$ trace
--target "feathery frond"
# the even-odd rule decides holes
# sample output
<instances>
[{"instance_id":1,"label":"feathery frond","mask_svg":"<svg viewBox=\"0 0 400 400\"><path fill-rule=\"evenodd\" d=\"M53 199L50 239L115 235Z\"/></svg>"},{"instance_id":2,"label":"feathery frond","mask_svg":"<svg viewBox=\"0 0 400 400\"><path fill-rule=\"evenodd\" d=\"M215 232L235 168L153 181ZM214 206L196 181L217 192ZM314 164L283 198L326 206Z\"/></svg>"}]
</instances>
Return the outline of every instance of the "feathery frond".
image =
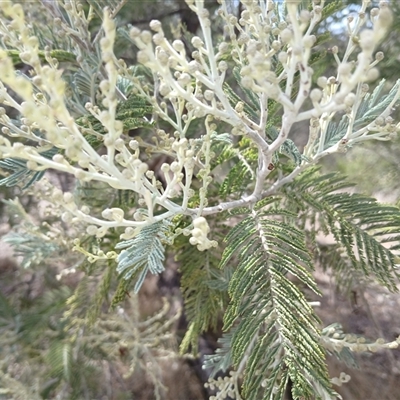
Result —
<instances>
[{"instance_id":1,"label":"feathery frond","mask_svg":"<svg viewBox=\"0 0 400 400\"><path fill-rule=\"evenodd\" d=\"M218 339L218 343L220 346L215 352L215 354L205 355L204 358L203 369L210 369L209 376L213 379L219 371L226 372L232 365L232 341L233 335L235 331L235 327L228 332L223 333L222 337Z\"/></svg>"},{"instance_id":2,"label":"feathery frond","mask_svg":"<svg viewBox=\"0 0 400 400\"><path fill-rule=\"evenodd\" d=\"M400 237L400 211L397 207L380 204L373 198L356 193L349 193L342 190L354 185L347 183L343 176L337 173L322 175L317 168L311 168L298 177L287 190L288 202L295 202L300 210L306 211L310 215L318 213L320 224L332 233L337 243L343 247L354 268L362 272L365 276L374 275L384 285L393 291L397 290L397 279L399 275L397 271L397 254L400 247L399 243Z\"/></svg>"},{"instance_id":3,"label":"feathery frond","mask_svg":"<svg viewBox=\"0 0 400 400\"><path fill-rule=\"evenodd\" d=\"M124 249L119 255L117 259L118 263L117 272L122 275L126 281L135 276L137 280L134 289L135 293L138 292L148 272L154 274L158 274L164 271L164 267L163 263L165 258L163 242L167 242L168 240L166 235L170 227L170 223L166 221L161 221L143 228L134 239L118 243L115 248L118 249Z\"/></svg>"},{"instance_id":4,"label":"feathery frond","mask_svg":"<svg viewBox=\"0 0 400 400\"><path fill-rule=\"evenodd\" d=\"M382 80L378 86L377 86L372 94L367 94L362 100L356 114L353 126L353 130L356 131L374 121L386 108L394 98L400 86L400 80L395 84L387 95L382 96L382 92L385 84L385 80ZM339 123L332 121L329 124L327 128L324 145L324 150L335 144L345 135L349 124L348 116L344 114Z\"/></svg>"},{"instance_id":5,"label":"feathery frond","mask_svg":"<svg viewBox=\"0 0 400 400\"><path fill-rule=\"evenodd\" d=\"M11 232L2 238L4 241L12 246L16 255L22 256L21 266L28 268L33 265L37 265L44 260L48 259L54 253L61 250L57 243L51 241L43 235L34 235L26 233Z\"/></svg>"},{"instance_id":6,"label":"feathery frond","mask_svg":"<svg viewBox=\"0 0 400 400\"><path fill-rule=\"evenodd\" d=\"M27 161L22 159L14 158L7 158L9 159L0 160L0 168L11 171L11 174L0 180L0 186L4 185L8 187L22 184L22 190L24 190L42 178L45 172L45 170L36 171L32 170L27 167ZM58 149L54 147L50 149L39 153L43 157L50 159L57 153Z\"/></svg>"},{"instance_id":7,"label":"feathery frond","mask_svg":"<svg viewBox=\"0 0 400 400\"><path fill-rule=\"evenodd\" d=\"M231 300L224 318L224 330L235 329L231 341L233 362L236 367L243 360L247 360L244 375L243 391L247 399L280 399L289 378L293 383L293 395L297 400L301 396L313 396L319 392L312 382L317 382L322 392L332 394L325 364L325 354L319 343L318 319L301 291L289 278L291 275L313 291L319 293L315 282L310 272L312 268L310 256L305 245L304 233L282 220L288 217L295 217L285 210L273 209L255 211L232 229L226 238L227 245L219 267L223 268L237 259L237 266L229 285L229 292Z\"/></svg>"},{"instance_id":8,"label":"feathery frond","mask_svg":"<svg viewBox=\"0 0 400 400\"><path fill-rule=\"evenodd\" d=\"M218 320L221 314L226 297L226 291L220 291L220 285L224 283L221 277L221 271L218 272L219 252L214 248L200 253L196 247L188 245L188 238L178 238L176 245L178 254L177 259L180 265L181 281L181 288L184 300L186 318L188 319L189 325L180 347L181 354L190 350L195 355L198 350L198 339L201 334L212 328L216 328Z\"/></svg>"}]
</instances>

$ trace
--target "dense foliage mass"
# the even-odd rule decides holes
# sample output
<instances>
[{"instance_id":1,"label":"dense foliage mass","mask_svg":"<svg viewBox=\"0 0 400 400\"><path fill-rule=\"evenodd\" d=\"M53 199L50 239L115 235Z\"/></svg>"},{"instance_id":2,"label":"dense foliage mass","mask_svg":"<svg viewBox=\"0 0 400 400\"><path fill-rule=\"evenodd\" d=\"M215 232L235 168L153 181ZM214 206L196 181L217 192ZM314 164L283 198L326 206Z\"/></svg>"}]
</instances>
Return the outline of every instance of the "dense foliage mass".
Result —
<instances>
[{"instance_id":1,"label":"dense foliage mass","mask_svg":"<svg viewBox=\"0 0 400 400\"><path fill-rule=\"evenodd\" d=\"M325 157L374 140L385 141L398 136L400 126L391 115L400 97L400 82L388 88L384 80L370 88L379 76L376 66L384 57L378 49L393 19L388 4L382 0L378 8L363 0L356 15L347 18L348 46L342 51L335 45L326 54L323 43L329 36L324 30L327 18L341 6L337 3L293 1L241 0L238 17L232 11L236 6L222 0L208 9L203 0L186 0L187 6L196 18L192 24L167 31L159 20L150 20L149 30L125 25L122 20L124 2L62 2L26 3L1 2L0 97L0 150L1 186L19 186L41 203L40 221L27 215L18 199L6 201L11 214L18 217L18 223L6 239L22 257L23 267L35 268L59 257L65 259L57 268L59 281L78 270L84 272L73 292L55 287L39 303L35 317L11 297L1 295L2 320L1 331L11 343L24 349L34 342L41 367L34 386L27 376L17 384L19 374L2 362L0 372L4 393L25 398L93 398L98 395L93 372L112 346L130 362L129 375L136 367L146 370L155 387L154 396L162 398L163 388L155 371L164 358L176 358L169 332L180 314L171 310L173 299L167 299L163 309L147 319L140 318L136 296L150 275L164 274L171 266L166 255L173 255L179 265L181 290L187 326L180 343L180 353L198 355L200 336L224 324L219 349L203 361L213 399L338 399L334 386L349 381L348 375L330 378L326 365L326 353L349 359L349 351L373 351L397 346L397 342L371 341L344 334L339 325L324 327L313 309L321 293L312 272L317 264L334 270L340 281L378 282L393 292L397 290L400 241L400 210L353 191L353 185L338 173L324 174L318 164ZM51 326L42 327L54 345L48 350L36 328L44 321ZM326 59L336 71L325 76ZM333 239L329 247L319 239L330 235ZM60 185L66 175L74 179Z\"/></svg>"}]
</instances>

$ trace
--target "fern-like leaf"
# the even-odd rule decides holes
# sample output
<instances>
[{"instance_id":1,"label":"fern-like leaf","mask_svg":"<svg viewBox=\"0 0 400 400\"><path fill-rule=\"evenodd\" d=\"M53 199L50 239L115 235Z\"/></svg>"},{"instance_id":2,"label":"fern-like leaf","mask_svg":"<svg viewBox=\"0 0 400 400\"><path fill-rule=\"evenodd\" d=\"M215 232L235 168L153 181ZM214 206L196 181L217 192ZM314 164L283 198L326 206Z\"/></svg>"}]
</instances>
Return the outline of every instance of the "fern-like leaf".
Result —
<instances>
[{"instance_id":1,"label":"fern-like leaf","mask_svg":"<svg viewBox=\"0 0 400 400\"><path fill-rule=\"evenodd\" d=\"M36 235L25 233L23 234L15 232L11 232L4 236L4 241L12 246L16 255L22 256L21 267L28 268L34 265L37 265L43 261L50 258L55 252L61 250L57 244L51 241L43 235L40 234Z\"/></svg>"},{"instance_id":2,"label":"fern-like leaf","mask_svg":"<svg viewBox=\"0 0 400 400\"><path fill-rule=\"evenodd\" d=\"M332 394L325 364L325 355L319 343L318 319L302 293L289 277L294 277L314 292L319 293L315 282L310 272L312 268L310 256L305 246L305 234L283 220L295 217L286 211L269 209L255 211L232 229L226 238L227 244L219 267L224 268L236 258L238 264L230 282L229 291L231 301L224 319L224 330L235 328L231 342L233 364L238 366L243 359L247 359L243 387L245 398L250 400L263 399L280 399L290 378L293 384L292 394L295 399L317 397L323 394Z\"/></svg>"},{"instance_id":3,"label":"fern-like leaf","mask_svg":"<svg viewBox=\"0 0 400 400\"><path fill-rule=\"evenodd\" d=\"M224 301L226 298L226 291L220 289L224 286L224 278L218 268L219 254L217 249L211 249L200 253L195 246L190 245L186 237L177 238L176 246L178 254L177 259L180 264L181 280L181 285L185 306L185 315L189 322L189 326L183 339L180 348L181 353L185 353L190 349L193 354L197 354L198 348L198 339L201 333L216 327L218 320L223 308Z\"/></svg>"},{"instance_id":4,"label":"fern-like leaf","mask_svg":"<svg viewBox=\"0 0 400 400\"><path fill-rule=\"evenodd\" d=\"M354 186L346 182L345 178L338 173L323 175L315 168L311 168L296 179L287 192L289 202L295 202L300 210L307 210L309 214L318 213L321 225L327 227L328 231L332 233L337 243L341 245L354 268L367 276L372 275L392 291L397 291L397 279L399 275L397 271L397 261L400 238L400 211L397 207L379 204L376 199L356 193L343 192L343 188Z\"/></svg>"},{"instance_id":5,"label":"fern-like leaf","mask_svg":"<svg viewBox=\"0 0 400 400\"><path fill-rule=\"evenodd\" d=\"M215 354L209 355L205 355L204 358L203 369L210 369L209 376L213 379L219 371L226 372L232 365L232 338L235 331L234 328L229 332L223 333L222 337L218 339L218 343L221 347L217 348Z\"/></svg>"},{"instance_id":6,"label":"fern-like leaf","mask_svg":"<svg viewBox=\"0 0 400 400\"><path fill-rule=\"evenodd\" d=\"M372 94L367 94L363 99L357 111L354 124L353 125L353 130L356 131L367 125L376 119L386 108L394 98L398 90L400 83L400 81L397 82L386 96L382 96L382 91L384 87L385 81L383 79L375 89ZM339 123L334 122L330 122L327 128L324 146L324 150L335 144L345 135L348 127L348 117L344 115Z\"/></svg>"},{"instance_id":7,"label":"fern-like leaf","mask_svg":"<svg viewBox=\"0 0 400 400\"><path fill-rule=\"evenodd\" d=\"M22 159L14 158L9 158L0 161L0 168L11 171L10 175L0 180L0 186L4 185L8 187L14 186L22 184L22 190L24 190L42 178L45 172L44 170L40 171L36 171L32 170L27 167L27 161ZM57 153L58 149L54 147L38 154L44 157L50 159Z\"/></svg>"},{"instance_id":8,"label":"fern-like leaf","mask_svg":"<svg viewBox=\"0 0 400 400\"><path fill-rule=\"evenodd\" d=\"M130 240L121 242L116 245L116 249L124 249L119 255L117 259L118 263L117 272L123 275L124 280L129 280L134 274L137 278L134 289L135 293L138 292L148 272L155 274L159 274L165 270L163 263L165 258L163 242L167 241L166 235L169 229L170 223L162 221L143 228L135 238Z\"/></svg>"}]
</instances>

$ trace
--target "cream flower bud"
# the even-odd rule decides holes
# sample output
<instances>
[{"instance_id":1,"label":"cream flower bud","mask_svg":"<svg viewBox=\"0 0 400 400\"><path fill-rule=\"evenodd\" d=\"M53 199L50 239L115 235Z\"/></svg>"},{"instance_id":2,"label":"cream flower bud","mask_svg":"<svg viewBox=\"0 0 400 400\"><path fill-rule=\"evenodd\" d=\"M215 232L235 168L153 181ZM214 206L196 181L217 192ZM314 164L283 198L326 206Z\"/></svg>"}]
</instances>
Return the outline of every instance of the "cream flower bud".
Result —
<instances>
[{"instance_id":1,"label":"cream flower bud","mask_svg":"<svg viewBox=\"0 0 400 400\"><path fill-rule=\"evenodd\" d=\"M224 42L222 42L219 44L218 51L223 54L229 51L229 47L228 43Z\"/></svg>"},{"instance_id":2,"label":"cream flower bud","mask_svg":"<svg viewBox=\"0 0 400 400\"><path fill-rule=\"evenodd\" d=\"M196 36L192 38L191 42L194 47L198 49L202 47L204 45L203 41L198 37Z\"/></svg>"},{"instance_id":3,"label":"cream flower bud","mask_svg":"<svg viewBox=\"0 0 400 400\"><path fill-rule=\"evenodd\" d=\"M316 15L320 15L322 12L322 7L320 6L314 6L313 10Z\"/></svg>"},{"instance_id":4,"label":"cream flower bud","mask_svg":"<svg viewBox=\"0 0 400 400\"><path fill-rule=\"evenodd\" d=\"M28 160L26 164L27 168L31 170L36 170L38 168L38 164L34 161L32 160Z\"/></svg>"},{"instance_id":5,"label":"cream flower bud","mask_svg":"<svg viewBox=\"0 0 400 400\"><path fill-rule=\"evenodd\" d=\"M369 52L371 52L374 48L375 44L374 31L373 31L369 29L366 29L361 32L360 37L359 44L362 50Z\"/></svg>"},{"instance_id":6,"label":"cream flower bud","mask_svg":"<svg viewBox=\"0 0 400 400\"><path fill-rule=\"evenodd\" d=\"M272 28L272 32L271 30L272 35L277 36L280 34L280 29L276 27Z\"/></svg>"},{"instance_id":7,"label":"cream flower bud","mask_svg":"<svg viewBox=\"0 0 400 400\"><path fill-rule=\"evenodd\" d=\"M335 103L340 105L341 104L344 102L345 96L342 92L338 92L334 95L333 99Z\"/></svg>"},{"instance_id":8,"label":"cream flower bud","mask_svg":"<svg viewBox=\"0 0 400 400\"><path fill-rule=\"evenodd\" d=\"M278 54L278 58L281 63L282 64L286 64L287 60L288 60L288 56L287 52L286 52L283 51Z\"/></svg>"},{"instance_id":9,"label":"cream flower bud","mask_svg":"<svg viewBox=\"0 0 400 400\"><path fill-rule=\"evenodd\" d=\"M168 62L168 66L173 69L177 68L178 62L175 57L171 57L173 56L169 57Z\"/></svg>"},{"instance_id":10,"label":"cream flower bud","mask_svg":"<svg viewBox=\"0 0 400 400\"><path fill-rule=\"evenodd\" d=\"M60 202L63 201L63 193L60 189L56 188L55 188L52 193L52 200L56 202Z\"/></svg>"},{"instance_id":11,"label":"cream flower bud","mask_svg":"<svg viewBox=\"0 0 400 400\"><path fill-rule=\"evenodd\" d=\"M81 208L81 212L87 215L90 213L90 209L87 205L83 205Z\"/></svg>"},{"instance_id":12,"label":"cream flower bud","mask_svg":"<svg viewBox=\"0 0 400 400\"><path fill-rule=\"evenodd\" d=\"M102 80L99 85L100 88L103 93L105 93L109 92L110 88L110 82L107 80Z\"/></svg>"},{"instance_id":13,"label":"cream flower bud","mask_svg":"<svg viewBox=\"0 0 400 400\"><path fill-rule=\"evenodd\" d=\"M193 113L196 118L201 118L205 116L206 115L206 111L203 108L197 107L196 106Z\"/></svg>"},{"instance_id":14,"label":"cream flower bud","mask_svg":"<svg viewBox=\"0 0 400 400\"><path fill-rule=\"evenodd\" d=\"M138 62L142 64L146 64L150 59L146 51L140 50L137 54L137 58Z\"/></svg>"},{"instance_id":15,"label":"cream flower bud","mask_svg":"<svg viewBox=\"0 0 400 400\"><path fill-rule=\"evenodd\" d=\"M59 154L55 154L52 158L53 161L59 163L63 163L65 160L63 155Z\"/></svg>"},{"instance_id":16,"label":"cream flower bud","mask_svg":"<svg viewBox=\"0 0 400 400\"><path fill-rule=\"evenodd\" d=\"M136 140L131 140L129 143L129 147L133 150L137 150L139 147L139 142Z\"/></svg>"},{"instance_id":17,"label":"cream flower bud","mask_svg":"<svg viewBox=\"0 0 400 400\"><path fill-rule=\"evenodd\" d=\"M152 30L156 32L159 32L161 30L162 26L160 21L156 20L152 20L149 25Z\"/></svg>"},{"instance_id":18,"label":"cream flower bud","mask_svg":"<svg viewBox=\"0 0 400 400\"><path fill-rule=\"evenodd\" d=\"M124 144L125 144L124 140L120 138L118 138L115 142L115 148L119 151L120 151L124 148Z\"/></svg>"},{"instance_id":19,"label":"cream flower bud","mask_svg":"<svg viewBox=\"0 0 400 400\"><path fill-rule=\"evenodd\" d=\"M95 236L97 234L98 228L97 226L93 225L88 225L86 229L86 233L89 235Z\"/></svg>"},{"instance_id":20,"label":"cream flower bud","mask_svg":"<svg viewBox=\"0 0 400 400\"><path fill-rule=\"evenodd\" d=\"M181 168L178 162L174 161L175 162L172 162L170 166L170 170L174 173L177 173L181 171Z\"/></svg>"},{"instance_id":21,"label":"cream flower bud","mask_svg":"<svg viewBox=\"0 0 400 400\"><path fill-rule=\"evenodd\" d=\"M212 100L214 97L214 92L211 90L206 90L204 93L204 98L208 101L212 101Z\"/></svg>"},{"instance_id":22,"label":"cream flower bud","mask_svg":"<svg viewBox=\"0 0 400 400\"><path fill-rule=\"evenodd\" d=\"M130 37L133 39L135 39L140 36L141 30L136 27L132 27L129 32Z\"/></svg>"},{"instance_id":23,"label":"cream flower bud","mask_svg":"<svg viewBox=\"0 0 400 400\"><path fill-rule=\"evenodd\" d=\"M311 15L309 11L305 9L304 9L300 11L299 18L301 23L308 23L311 17Z\"/></svg>"},{"instance_id":24,"label":"cream flower bud","mask_svg":"<svg viewBox=\"0 0 400 400\"><path fill-rule=\"evenodd\" d=\"M271 48L276 51L280 50L282 46L280 41L274 40L271 45Z\"/></svg>"},{"instance_id":25,"label":"cream flower bud","mask_svg":"<svg viewBox=\"0 0 400 400\"><path fill-rule=\"evenodd\" d=\"M144 44L150 44L152 40L152 35L150 31L145 30L140 33L140 38Z\"/></svg>"},{"instance_id":26,"label":"cream flower bud","mask_svg":"<svg viewBox=\"0 0 400 400\"><path fill-rule=\"evenodd\" d=\"M69 212L64 212L61 216L62 221L66 223L71 223L73 217L71 213Z\"/></svg>"},{"instance_id":27,"label":"cream flower bud","mask_svg":"<svg viewBox=\"0 0 400 400\"><path fill-rule=\"evenodd\" d=\"M354 102L355 102L356 96L354 93L350 93L345 97L344 102L345 105L350 107L353 106Z\"/></svg>"},{"instance_id":28,"label":"cream flower bud","mask_svg":"<svg viewBox=\"0 0 400 400\"><path fill-rule=\"evenodd\" d=\"M380 41L385 35L388 29L391 25L393 21L393 14L389 7L387 5L385 6L381 6L380 9L379 14L375 21L374 26L375 41L376 43Z\"/></svg>"},{"instance_id":29,"label":"cream flower bud","mask_svg":"<svg viewBox=\"0 0 400 400\"><path fill-rule=\"evenodd\" d=\"M160 170L161 168L161 170L164 174L169 172L170 170L170 165L166 163L163 163L161 166Z\"/></svg>"},{"instance_id":30,"label":"cream flower bud","mask_svg":"<svg viewBox=\"0 0 400 400\"><path fill-rule=\"evenodd\" d=\"M78 179L76 180L84 181L87 175L88 174L84 171L80 169L78 169L74 172L74 176Z\"/></svg>"},{"instance_id":31,"label":"cream flower bud","mask_svg":"<svg viewBox=\"0 0 400 400\"><path fill-rule=\"evenodd\" d=\"M184 51L185 47L184 48L184 43L180 40L175 40L172 44L173 48L177 51L180 52Z\"/></svg>"},{"instance_id":32,"label":"cream flower bud","mask_svg":"<svg viewBox=\"0 0 400 400\"><path fill-rule=\"evenodd\" d=\"M344 75L349 75L351 73L352 67L350 63L341 63L338 68L338 70L339 74Z\"/></svg>"},{"instance_id":33,"label":"cream flower bud","mask_svg":"<svg viewBox=\"0 0 400 400\"><path fill-rule=\"evenodd\" d=\"M122 209L118 208L111 208L110 210L111 212L112 220L119 222L122 222L124 217L124 212Z\"/></svg>"},{"instance_id":34,"label":"cream flower bud","mask_svg":"<svg viewBox=\"0 0 400 400\"><path fill-rule=\"evenodd\" d=\"M361 88L362 92L367 93L369 90L369 85L365 83L364 82L361 86Z\"/></svg>"},{"instance_id":35,"label":"cream flower bud","mask_svg":"<svg viewBox=\"0 0 400 400\"><path fill-rule=\"evenodd\" d=\"M367 72L366 76L366 80L372 82L370 81L374 81L379 78L379 70L376 68L372 68Z\"/></svg>"},{"instance_id":36,"label":"cream flower bud","mask_svg":"<svg viewBox=\"0 0 400 400\"><path fill-rule=\"evenodd\" d=\"M293 32L289 29L285 28L287 29L283 29L280 33L280 37L283 43L289 43L293 37Z\"/></svg>"},{"instance_id":37,"label":"cream flower bud","mask_svg":"<svg viewBox=\"0 0 400 400\"><path fill-rule=\"evenodd\" d=\"M241 80L241 83L244 88L251 89L253 87L254 83L253 79L248 76L244 76Z\"/></svg>"},{"instance_id":38,"label":"cream flower bud","mask_svg":"<svg viewBox=\"0 0 400 400\"><path fill-rule=\"evenodd\" d=\"M197 61L193 60L189 62L188 67L188 72L192 74L193 74L201 69L201 66Z\"/></svg>"},{"instance_id":39,"label":"cream flower bud","mask_svg":"<svg viewBox=\"0 0 400 400\"><path fill-rule=\"evenodd\" d=\"M315 35L308 35L310 36L305 36L303 39L303 43L304 47L308 48L312 48L316 42L316 38Z\"/></svg>"},{"instance_id":40,"label":"cream flower bud","mask_svg":"<svg viewBox=\"0 0 400 400\"><path fill-rule=\"evenodd\" d=\"M194 218L193 223L194 227L203 230L203 231L208 233L210 229L209 228L207 221L204 217L199 217L195 219Z\"/></svg>"},{"instance_id":41,"label":"cream flower bud","mask_svg":"<svg viewBox=\"0 0 400 400\"><path fill-rule=\"evenodd\" d=\"M197 238L193 237L192 236L189 240L189 243L193 245L197 245L199 242Z\"/></svg>"},{"instance_id":42,"label":"cream flower bud","mask_svg":"<svg viewBox=\"0 0 400 400\"><path fill-rule=\"evenodd\" d=\"M168 53L163 50L160 50L157 55L157 59L159 60L162 65L167 65L169 61L169 57Z\"/></svg>"},{"instance_id":43,"label":"cream flower bud","mask_svg":"<svg viewBox=\"0 0 400 400\"><path fill-rule=\"evenodd\" d=\"M193 237L196 238L202 238L200 237L204 236L204 234L203 230L202 230L199 228L194 228L191 232Z\"/></svg>"},{"instance_id":44,"label":"cream flower bud","mask_svg":"<svg viewBox=\"0 0 400 400\"><path fill-rule=\"evenodd\" d=\"M73 198L73 194L69 192L65 192L63 195L63 199L66 204L70 203L74 201Z\"/></svg>"},{"instance_id":45,"label":"cream flower bud","mask_svg":"<svg viewBox=\"0 0 400 400\"><path fill-rule=\"evenodd\" d=\"M179 83L184 86L188 85L191 81L191 76L189 74L185 73L184 73L180 75L178 79L178 83Z\"/></svg>"},{"instance_id":46,"label":"cream flower bud","mask_svg":"<svg viewBox=\"0 0 400 400\"><path fill-rule=\"evenodd\" d=\"M171 88L167 85L168 84L162 83L159 88L159 93L160 91L161 96L166 96L171 92Z\"/></svg>"},{"instance_id":47,"label":"cream flower bud","mask_svg":"<svg viewBox=\"0 0 400 400\"><path fill-rule=\"evenodd\" d=\"M225 72L228 68L228 64L224 61L220 61L218 65L218 68L220 72Z\"/></svg>"},{"instance_id":48,"label":"cream flower bud","mask_svg":"<svg viewBox=\"0 0 400 400\"><path fill-rule=\"evenodd\" d=\"M378 16L379 12L379 9L375 7L370 10L370 15L371 17L375 17Z\"/></svg>"},{"instance_id":49,"label":"cream flower bud","mask_svg":"<svg viewBox=\"0 0 400 400\"><path fill-rule=\"evenodd\" d=\"M163 34L161 33L155 33L157 34L153 35L153 42L157 45L162 45L163 41L164 43L165 38Z\"/></svg>"},{"instance_id":50,"label":"cream flower bud","mask_svg":"<svg viewBox=\"0 0 400 400\"><path fill-rule=\"evenodd\" d=\"M312 90L310 94L310 98L312 101L313 102L319 102L321 100L322 96L322 91L320 89L316 88Z\"/></svg>"},{"instance_id":51,"label":"cream flower bud","mask_svg":"<svg viewBox=\"0 0 400 400\"><path fill-rule=\"evenodd\" d=\"M240 102L237 103L235 107L235 111L239 113L243 112L244 108L244 103L240 101Z\"/></svg>"},{"instance_id":52,"label":"cream flower bud","mask_svg":"<svg viewBox=\"0 0 400 400\"><path fill-rule=\"evenodd\" d=\"M113 208L109 209L105 209L102 213L103 218L110 220L113 220L118 222L122 222L124 216L124 212L122 209L118 208Z\"/></svg>"}]
</instances>

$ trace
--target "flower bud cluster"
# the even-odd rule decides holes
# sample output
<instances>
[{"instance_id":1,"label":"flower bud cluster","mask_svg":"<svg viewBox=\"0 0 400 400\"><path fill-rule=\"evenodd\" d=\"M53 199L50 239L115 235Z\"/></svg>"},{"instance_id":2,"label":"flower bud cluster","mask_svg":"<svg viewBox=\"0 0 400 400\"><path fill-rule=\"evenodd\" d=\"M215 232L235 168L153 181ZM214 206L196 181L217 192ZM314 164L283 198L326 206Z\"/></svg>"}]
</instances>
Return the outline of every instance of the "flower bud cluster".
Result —
<instances>
[{"instance_id":1,"label":"flower bud cluster","mask_svg":"<svg viewBox=\"0 0 400 400\"><path fill-rule=\"evenodd\" d=\"M197 217L193 222L193 228L190 232L192 236L189 241L192 245L196 245L199 251L203 251L217 246L217 242L212 240L211 242L207 237L210 231L210 229L206 219L203 217Z\"/></svg>"},{"instance_id":2,"label":"flower bud cluster","mask_svg":"<svg viewBox=\"0 0 400 400\"><path fill-rule=\"evenodd\" d=\"M343 372L341 372L339 376L340 377L335 377L331 379L331 381L334 385L338 386L342 386L345 383L349 382L351 378L350 375L347 374Z\"/></svg>"},{"instance_id":3,"label":"flower bud cluster","mask_svg":"<svg viewBox=\"0 0 400 400\"><path fill-rule=\"evenodd\" d=\"M200 3L191 8L197 12L202 22L204 40L196 36L192 38L191 44L196 49L191 54L187 54L187 48L181 40L167 41L162 28L160 22L155 20L150 22L150 28L153 32L146 30L141 31L133 26L130 31L130 37L138 48L137 60L157 73L158 85L158 94L162 96L163 100L157 113L162 118L171 121L165 110L167 102L170 102L176 113L185 122L190 121L194 118L201 118L207 115L213 115L228 122L238 123L238 117L230 105L222 86L228 66L221 58L226 50L224 46L220 46L221 52L215 54L211 37L210 23L208 11L204 8L199 9ZM181 112L186 107L187 115ZM150 100L152 95L148 94Z\"/></svg>"},{"instance_id":4,"label":"flower bud cluster","mask_svg":"<svg viewBox=\"0 0 400 400\"><path fill-rule=\"evenodd\" d=\"M235 399L239 399L239 385L238 381L240 377L239 373L235 371L230 371L228 376L223 377L219 377L216 379L210 378L204 386L212 391L217 390L217 396L211 396L210 400L228 399L229 398Z\"/></svg>"},{"instance_id":5,"label":"flower bud cluster","mask_svg":"<svg viewBox=\"0 0 400 400\"><path fill-rule=\"evenodd\" d=\"M107 134L104 143L108 149L108 156L109 158L113 157L115 148L118 140L122 133L123 129L123 125L121 121L116 120L116 109L118 102L116 93L116 89L118 77L118 71L116 66L113 48L115 40L116 31L115 22L111 19L109 9L105 8L103 15L103 28L105 35L100 41L102 59L104 63L107 74L107 79L101 81L99 86L103 96L104 96L102 104L106 109L98 114L98 119L106 129L108 133Z\"/></svg>"},{"instance_id":6,"label":"flower bud cluster","mask_svg":"<svg viewBox=\"0 0 400 400\"><path fill-rule=\"evenodd\" d=\"M182 189L184 197L183 205L186 205L193 194L191 190L189 190L195 166L195 152L193 148L195 144L193 140L189 141L185 138L181 139L177 138L174 140L169 140L171 150L174 155L175 160L170 163L163 163L160 169L164 176L166 184L162 198L175 198ZM164 131L158 133L163 136L166 135ZM186 185L183 184L184 176L186 180Z\"/></svg>"}]
</instances>

